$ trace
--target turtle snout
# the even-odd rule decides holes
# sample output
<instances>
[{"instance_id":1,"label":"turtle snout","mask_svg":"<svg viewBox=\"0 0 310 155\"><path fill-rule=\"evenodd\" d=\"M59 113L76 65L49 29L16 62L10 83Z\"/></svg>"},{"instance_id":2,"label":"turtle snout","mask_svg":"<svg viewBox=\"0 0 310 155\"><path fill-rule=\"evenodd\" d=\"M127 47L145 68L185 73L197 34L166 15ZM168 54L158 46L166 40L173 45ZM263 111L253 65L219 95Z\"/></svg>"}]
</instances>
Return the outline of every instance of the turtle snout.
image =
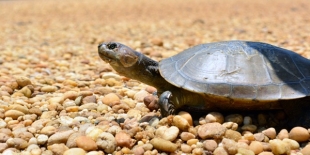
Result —
<instances>
[{"instance_id":1,"label":"turtle snout","mask_svg":"<svg viewBox=\"0 0 310 155\"><path fill-rule=\"evenodd\" d=\"M98 45L98 49L100 49L100 47L105 43L101 43Z\"/></svg>"}]
</instances>

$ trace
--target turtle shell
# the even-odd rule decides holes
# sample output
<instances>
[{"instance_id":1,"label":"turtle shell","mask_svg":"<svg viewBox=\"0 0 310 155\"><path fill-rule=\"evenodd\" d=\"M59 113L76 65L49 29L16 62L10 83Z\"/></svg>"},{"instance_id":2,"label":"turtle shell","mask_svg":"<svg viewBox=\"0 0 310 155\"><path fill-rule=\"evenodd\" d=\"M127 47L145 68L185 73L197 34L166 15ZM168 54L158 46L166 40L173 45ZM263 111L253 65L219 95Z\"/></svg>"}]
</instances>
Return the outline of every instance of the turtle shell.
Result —
<instances>
[{"instance_id":1,"label":"turtle shell","mask_svg":"<svg viewBox=\"0 0 310 155\"><path fill-rule=\"evenodd\" d=\"M159 63L160 73L167 81L176 86L190 91L207 95L229 98L235 100L241 99L263 101L270 101L294 99L301 98L309 95L310 91L310 61L294 52L265 43L240 41L227 41L225 42L220 42L197 45L182 52L174 56L164 59Z\"/></svg>"}]
</instances>

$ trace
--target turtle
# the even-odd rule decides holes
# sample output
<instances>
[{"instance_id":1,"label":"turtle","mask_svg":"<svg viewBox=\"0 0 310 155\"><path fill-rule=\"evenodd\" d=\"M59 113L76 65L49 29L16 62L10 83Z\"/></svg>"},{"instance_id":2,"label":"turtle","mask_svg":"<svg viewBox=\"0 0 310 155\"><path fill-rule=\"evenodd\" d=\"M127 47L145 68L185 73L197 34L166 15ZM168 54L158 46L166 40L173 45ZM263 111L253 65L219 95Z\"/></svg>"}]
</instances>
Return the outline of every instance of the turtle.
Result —
<instances>
[{"instance_id":1,"label":"turtle","mask_svg":"<svg viewBox=\"0 0 310 155\"><path fill-rule=\"evenodd\" d=\"M158 62L131 48L123 44L116 42L99 43L98 52L101 59L109 63L116 72L131 79L134 79L146 84L156 87L159 97L158 101L161 115L163 117L174 114L181 108L196 110L196 109L209 111L246 110L244 111L282 109L290 116L292 122L298 125L306 126L310 126L309 120L310 116L309 106L310 84L310 61L304 57L292 51L266 43L249 41L235 40L201 44L191 47L173 56L163 59Z\"/></svg>"}]
</instances>

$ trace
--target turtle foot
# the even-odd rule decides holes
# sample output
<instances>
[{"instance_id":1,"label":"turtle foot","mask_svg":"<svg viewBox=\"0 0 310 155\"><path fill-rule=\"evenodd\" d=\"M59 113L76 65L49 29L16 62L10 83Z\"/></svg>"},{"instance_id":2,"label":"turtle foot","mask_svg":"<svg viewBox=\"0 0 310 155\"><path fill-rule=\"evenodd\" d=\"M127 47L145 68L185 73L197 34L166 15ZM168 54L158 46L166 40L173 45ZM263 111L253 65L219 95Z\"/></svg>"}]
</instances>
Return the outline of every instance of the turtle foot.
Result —
<instances>
[{"instance_id":1,"label":"turtle foot","mask_svg":"<svg viewBox=\"0 0 310 155\"><path fill-rule=\"evenodd\" d=\"M175 113L175 109L173 104L171 100L172 94L170 91L166 91L160 95L159 100L159 107L161 111L161 116L164 117L171 115Z\"/></svg>"}]
</instances>

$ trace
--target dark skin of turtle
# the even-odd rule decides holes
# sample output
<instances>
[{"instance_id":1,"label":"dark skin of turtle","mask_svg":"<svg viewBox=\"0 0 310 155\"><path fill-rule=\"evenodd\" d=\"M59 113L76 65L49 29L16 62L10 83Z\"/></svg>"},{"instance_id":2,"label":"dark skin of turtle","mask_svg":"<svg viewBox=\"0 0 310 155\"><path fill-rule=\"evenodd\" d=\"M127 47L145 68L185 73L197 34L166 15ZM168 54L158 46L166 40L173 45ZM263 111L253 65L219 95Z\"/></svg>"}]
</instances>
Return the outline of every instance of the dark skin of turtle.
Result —
<instances>
[{"instance_id":1,"label":"dark skin of turtle","mask_svg":"<svg viewBox=\"0 0 310 155\"><path fill-rule=\"evenodd\" d=\"M169 73L162 73L160 69L160 64L163 69L165 66L170 67L168 63L170 63L168 59L164 60L161 64L138 52L122 44L114 42L107 43L103 43L98 46L99 55L101 59L109 63L113 67L115 71L122 75L132 79L135 79L149 85L156 87L159 95L159 106L161 111L161 115L164 117L175 113L182 108L186 110L193 111L250 111L265 110L282 109L287 114L288 118L284 123L287 127L292 127L297 125L306 127L310 127L310 105L308 94L299 93L294 94L299 88L293 88L289 91L281 90L280 93L284 94L288 92L294 95L290 98L283 97L278 99L261 98L257 99L243 97L241 95L253 91L240 86L241 89L231 90L230 94L234 94L235 90L242 97L236 98L232 98L229 96L223 96L215 94L207 94L202 90L198 90L198 83L195 88L193 84L189 86L174 83L179 79L173 79L169 81L168 77L164 77L161 75L169 75ZM281 51L283 50L272 45L261 43L268 48L267 49L275 48ZM310 61L304 58L300 58L303 64L310 65ZM289 86L296 87L294 82L287 82ZM222 87L216 86L216 93ZM251 42L254 45L259 45L260 43ZM292 54L298 58L302 56ZM287 51L284 51L284 58L285 56ZM280 74L285 71L280 70Z\"/></svg>"}]
</instances>

